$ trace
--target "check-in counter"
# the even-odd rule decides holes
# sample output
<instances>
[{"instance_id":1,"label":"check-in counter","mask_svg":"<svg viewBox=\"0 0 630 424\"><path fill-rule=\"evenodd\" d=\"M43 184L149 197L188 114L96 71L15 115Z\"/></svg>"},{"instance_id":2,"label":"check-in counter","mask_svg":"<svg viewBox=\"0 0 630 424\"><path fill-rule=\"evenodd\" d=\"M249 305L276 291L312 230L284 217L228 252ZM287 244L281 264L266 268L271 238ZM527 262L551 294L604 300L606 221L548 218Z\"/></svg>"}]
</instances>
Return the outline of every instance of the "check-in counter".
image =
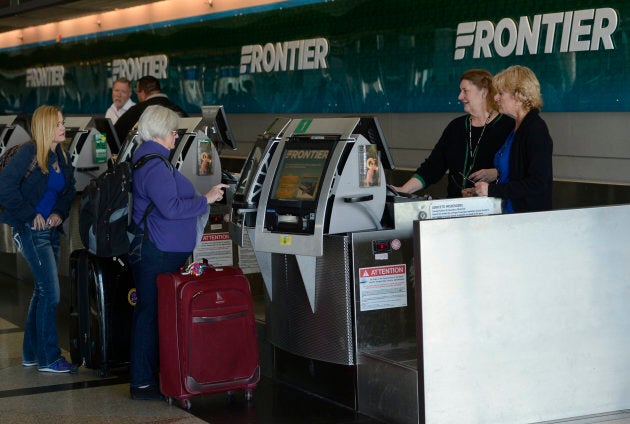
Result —
<instances>
[{"instance_id":1,"label":"check-in counter","mask_svg":"<svg viewBox=\"0 0 630 424\"><path fill-rule=\"evenodd\" d=\"M414 229L416 274L419 278L416 288L416 306L418 317L418 341L419 397L423 412L419 423L467 422L474 423L541 422L625 410L630 407L630 322L627 318L630 289L629 205L417 222Z\"/></svg>"}]
</instances>

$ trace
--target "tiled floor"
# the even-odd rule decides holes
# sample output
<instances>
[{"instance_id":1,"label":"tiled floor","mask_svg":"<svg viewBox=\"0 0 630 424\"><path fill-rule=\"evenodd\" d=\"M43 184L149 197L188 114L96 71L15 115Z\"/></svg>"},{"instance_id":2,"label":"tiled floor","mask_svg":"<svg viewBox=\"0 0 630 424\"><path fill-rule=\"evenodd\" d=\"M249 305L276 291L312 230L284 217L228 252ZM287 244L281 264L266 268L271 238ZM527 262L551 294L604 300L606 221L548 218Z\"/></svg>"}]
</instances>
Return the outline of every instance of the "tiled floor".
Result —
<instances>
[{"instance_id":1,"label":"tiled floor","mask_svg":"<svg viewBox=\"0 0 630 424\"><path fill-rule=\"evenodd\" d=\"M129 396L128 376L125 368L114 370L108 378L100 378L91 370L80 367L78 375L40 373L34 368L21 367L21 349L24 321L33 283L19 281L0 273L0 423L168 423L197 423L208 422L216 424L267 423L351 423L374 424L378 422L343 407L263 377L255 392L253 401L247 403L242 393L236 393L232 400L223 394L192 397L192 409L188 412L175 405L169 406L166 402L150 401L132 401ZM68 349L67 306L61 303L58 315L60 342L64 349Z\"/></svg>"},{"instance_id":2,"label":"tiled floor","mask_svg":"<svg viewBox=\"0 0 630 424\"><path fill-rule=\"evenodd\" d=\"M35 369L21 367L21 347L23 335L23 325L33 284L26 281L18 281L0 272L0 423L123 423L198 423L209 422L215 424L274 423L272 424L313 423L317 424L340 423L378 424L375 420L318 397L263 377L256 391L252 402L247 402L242 393L237 393L232 400L223 394L193 397L191 411L185 411L178 406L156 401L132 401L129 396L128 376L126 369L113 370L107 378L98 377L94 371L82 368L77 375L61 374L53 375L40 373ZM583 424L630 424L630 410L613 413L555 421L552 423ZM58 315L60 339L63 349L68 347L67 305L61 303Z\"/></svg>"}]
</instances>

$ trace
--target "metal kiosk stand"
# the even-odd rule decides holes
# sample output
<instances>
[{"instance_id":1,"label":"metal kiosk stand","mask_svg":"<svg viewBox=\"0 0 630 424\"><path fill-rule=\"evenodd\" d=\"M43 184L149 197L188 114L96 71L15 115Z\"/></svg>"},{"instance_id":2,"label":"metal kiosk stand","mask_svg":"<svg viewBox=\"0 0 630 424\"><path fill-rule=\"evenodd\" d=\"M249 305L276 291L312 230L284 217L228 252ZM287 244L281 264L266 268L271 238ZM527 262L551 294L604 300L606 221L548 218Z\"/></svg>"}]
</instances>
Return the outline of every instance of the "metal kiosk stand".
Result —
<instances>
[{"instance_id":1,"label":"metal kiosk stand","mask_svg":"<svg viewBox=\"0 0 630 424\"><path fill-rule=\"evenodd\" d=\"M253 243L265 282L267 297L267 339L274 347L274 372L277 377L357 409L356 371L357 353L356 302L360 301L354 288L357 248L353 248L355 234L364 234L371 240L367 243L370 250L373 239L380 239L381 223L386 201L386 187L381 156L387 152L374 118L353 118L292 120L272 157L259 199ZM373 158L380 177L366 182L368 157ZM400 249L380 263L384 265L403 262ZM268 261L260 261L260 255L269 254ZM408 255L412 257L412 246L409 242ZM401 282L405 287L406 275L402 274ZM376 140L374 145L366 136Z\"/></svg>"}]
</instances>

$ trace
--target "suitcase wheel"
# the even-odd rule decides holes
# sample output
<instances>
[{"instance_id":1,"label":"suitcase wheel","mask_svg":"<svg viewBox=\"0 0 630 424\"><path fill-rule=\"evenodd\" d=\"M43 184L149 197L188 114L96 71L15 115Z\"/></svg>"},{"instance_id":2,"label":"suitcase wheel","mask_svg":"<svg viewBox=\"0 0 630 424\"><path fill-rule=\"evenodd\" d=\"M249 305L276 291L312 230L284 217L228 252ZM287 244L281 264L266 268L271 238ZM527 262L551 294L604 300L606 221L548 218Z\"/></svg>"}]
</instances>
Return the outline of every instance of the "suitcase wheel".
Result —
<instances>
[{"instance_id":1,"label":"suitcase wheel","mask_svg":"<svg viewBox=\"0 0 630 424\"><path fill-rule=\"evenodd\" d=\"M180 405L183 409L188 410L190 410L192 405L190 399L180 399ZM168 396L166 398L166 403L167 401L168 405L172 406L175 401L176 400L172 397Z\"/></svg>"}]
</instances>

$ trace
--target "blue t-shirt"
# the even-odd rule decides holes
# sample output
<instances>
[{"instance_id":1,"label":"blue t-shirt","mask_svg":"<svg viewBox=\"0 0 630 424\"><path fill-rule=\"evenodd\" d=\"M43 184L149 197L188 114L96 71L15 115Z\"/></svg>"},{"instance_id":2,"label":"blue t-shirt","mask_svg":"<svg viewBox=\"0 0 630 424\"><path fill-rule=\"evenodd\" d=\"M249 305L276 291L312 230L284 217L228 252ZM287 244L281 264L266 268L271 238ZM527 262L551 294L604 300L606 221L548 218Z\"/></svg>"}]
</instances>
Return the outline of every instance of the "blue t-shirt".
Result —
<instances>
[{"instance_id":1,"label":"blue t-shirt","mask_svg":"<svg viewBox=\"0 0 630 424\"><path fill-rule=\"evenodd\" d=\"M43 196L38 203L35 209L36 213L39 213L46 220L49 216L57 200L59 194L65 187L65 179L62 171L57 172L51 167L50 171L48 175L48 180L46 190Z\"/></svg>"},{"instance_id":2,"label":"blue t-shirt","mask_svg":"<svg viewBox=\"0 0 630 424\"><path fill-rule=\"evenodd\" d=\"M496 153L494 159L494 165L499 173L499 177L497 183L502 184L509 182L509 163L510 153L515 134L515 132L511 131L504 143ZM513 213L514 211L511 199L506 199L504 210L503 213Z\"/></svg>"}]
</instances>

